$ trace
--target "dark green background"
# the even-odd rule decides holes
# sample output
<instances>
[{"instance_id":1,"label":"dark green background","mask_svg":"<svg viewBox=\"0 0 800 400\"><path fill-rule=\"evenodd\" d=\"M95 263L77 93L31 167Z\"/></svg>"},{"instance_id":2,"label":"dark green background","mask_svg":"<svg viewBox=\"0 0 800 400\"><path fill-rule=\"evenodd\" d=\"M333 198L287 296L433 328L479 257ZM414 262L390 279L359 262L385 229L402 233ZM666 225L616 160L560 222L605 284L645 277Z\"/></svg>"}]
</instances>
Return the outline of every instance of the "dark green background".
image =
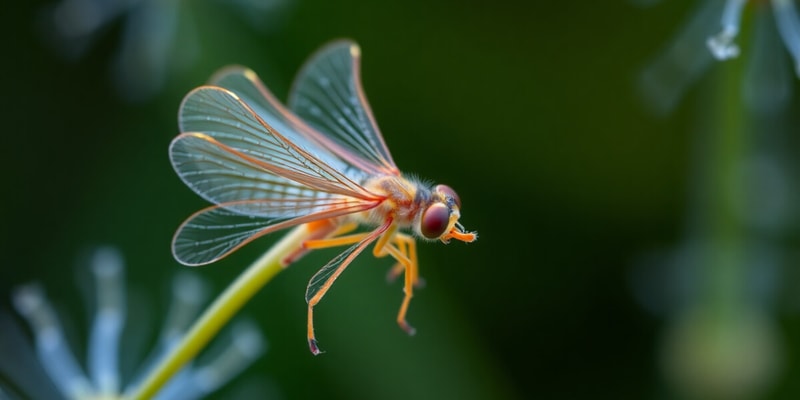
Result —
<instances>
[{"instance_id":1,"label":"dark green background","mask_svg":"<svg viewBox=\"0 0 800 400\"><path fill-rule=\"evenodd\" d=\"M635 94L634 76L670 39L692 8L685 2L670 1L644 10L623 1L301 1L293 2L278 27L262 34L216 3L189 1L181 7L196 19L202 50L198 62L170 76L166 88L148 102L133 104L121 100L110 81L110 62L121 32L118 22L110 27L82 60L66 63L44 44L34 22L42 3L18 2L3 12L2 136L2 220L0 286L4 301L11 286L32 280L41 280L60 309L70 311L76 331L86 333L82 296L73 276L83 253L98 243L117 245L126 257L129 281L161 309L169 277L182 267L171 258L169 241L179 223L206 204L181 183L169 164L166 147L177 132L176 111L183 95L224 65L235 63L252 67L278 96L284 100L294 74L308 54L331 39L349 36L363 47L363 84L393 157L403 171L455 187L464 202L462 224L481 235L476 244L420 244L421 273L428 284L413 300L408 319L419 333L409 339L393 322L402 296L400 284L386 286L384 275L391 262L363 256L349 268L316 310L317 334L325 354L313 358L305 345L305 288L308 279L335 251L311 255L278 276L243 311L257 320L270 342L269 352L246 373L246 379L267 379L281 398L359 399L666 398L670 392L659 369L657 356L664 320L643 310L632 297L629 277L632 266L644 253L679 242L685 219L693 118L701 85L667 119L649 115ZM199 270L219 291L273 242L275 237L256 241L223 261ZM772 393L779 399L797 393L800 370L791 356ZM796 342L797 314L782 317L788 352Z\"/></svg>"}]
</instances>

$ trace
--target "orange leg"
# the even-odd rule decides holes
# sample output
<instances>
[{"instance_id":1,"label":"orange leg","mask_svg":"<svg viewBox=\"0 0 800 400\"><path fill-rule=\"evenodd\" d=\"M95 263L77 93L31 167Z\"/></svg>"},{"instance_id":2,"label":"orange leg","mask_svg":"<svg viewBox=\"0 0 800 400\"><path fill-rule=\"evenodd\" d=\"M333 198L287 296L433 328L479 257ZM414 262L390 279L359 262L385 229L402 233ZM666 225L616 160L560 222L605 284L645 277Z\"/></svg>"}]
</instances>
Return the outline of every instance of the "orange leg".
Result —
<instances>
[{"instance_id":1,"label":"orange leg","mask_svg":"<svg viewBox=\"0 0 800 400\"><path fill-rule=\"evenodd\" d=\"M413 237L403 234L396 234L391 238L397 243L396 245L389 242L389 236L385 235L375 245L374 253L376 257L381 257L387 255L391 255L398 263L405 272L404 277L404 298L397 317L397 322L400 327L410 335L415 334L415 329L407 323L406 318L408 307L413 296L413 288L419 282L418 275L418 266L416 252L416 243Z\"/></svg>"},{"instance_id":2,"label":"orange leg","mask_svg":"<svg viewBox=\"0 0 800 400\"><path fill-rule=\"evenodd\" d=\"M398 233L395 238L398 249L409 258L412 260L412 264L417 265L416 241L413 236L400 233ZM400 274L405 272L406 269L404 263L398 262L387 272L387 276L386 278L389 283L394 282ZM423 288L425 283L424 279L420 278L415 270L415 276L413 277L414 287L417 288Z\"/></svg>"},{"instance_id":3,"label":"orange leg","mask_svg":"<svg viewBox=\"0 0 800 400\"><path fill-rule=\"evenodd\" d=\"M355 224L346 224L338 227L331 219L325 220L317 221L306 224L306 228L309 232L307 241L314 240L337 235L350 231L356 228ZM294 263L305 255L310 250L305 246L301 246L289 254L281 261L281 265L285 268Z\"/></svg>"},{"instance_id":4,"label":"orange leg","mask_svg":"<svg viewBox=\"0 0 800 400\"><path fill-rule=\"evenodd\" d=\"M305 241L303 244L304 248L311 250L328 248L333 247L338 247L357 243L367 236L367 233L358 233L349 235L329 238L327 239L318 239Z\"/></svg>"},{"instance_id":5,"label":"orange leg","mask_svg":"<svg viewBox=\"0 0 800 400\"><path fill-rule=\"evenodd\" d=\"M398 262L387 272L386 279L388 283L393 283L397 278L401 274L405 272L405 267L402 263ZM398 241L397 245L399 250L404 254L408 254L406 247L404 242Z\"/></svg>"},{"instance_id":6,"label":"orange leg","mask_svg":"<svg viewBox=\"0 0 800 400\"><path fill-rule=\"evenodd\" d=\"M404 272L404 298L397 316L397 324L410 335L415 334L415 329L407 323L406 316L410 301L413 296L413 289L419 282L416 243L413 237L402 233L397 233L397 226L389 221L373 232L337 236L337 234L346 233L354 229L347 226L343 227L332 234L330 238L305 241L303 247L307 249L317 249L350 245L354 245L330 262L312 277L305 297L308 303L308 341L311 352L316 355L321 353L315 337L313 325L313 309L319 302L337 278L352 261L371 242L376 241L373 253L376 257L390 256L399 262L391 271Z\"/></svg>"},{"instance_id":7,"label":"orange leg","mask_svg":"<svg viewBox=\"0 0 800 400\"><path fill-rule=\"evenodd\" d=\"M350 235L317 240L311 240L304 243L304 248L315 249L354 244L327 264L311 278L306 293L306 300L308 304L308 326L307 337L310 350L314 356L321 353L314 334L313 321L313 309L324 296L334 282L351 262L373 241L385 242L384 238L387 231L394 232L396 229L389 218L383 225L371 232ZM348 231L344 229L339 231Z\"/></svg>"}]
</instances>

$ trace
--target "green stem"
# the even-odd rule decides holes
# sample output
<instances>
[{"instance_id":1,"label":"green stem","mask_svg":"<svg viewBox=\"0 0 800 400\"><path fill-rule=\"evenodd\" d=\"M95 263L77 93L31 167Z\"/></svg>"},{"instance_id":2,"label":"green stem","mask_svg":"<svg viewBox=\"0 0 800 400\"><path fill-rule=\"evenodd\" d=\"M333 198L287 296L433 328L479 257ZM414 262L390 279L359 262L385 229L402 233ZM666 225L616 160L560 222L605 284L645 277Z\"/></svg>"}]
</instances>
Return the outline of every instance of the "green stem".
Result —
<instances>
[{"instance_id":1,"label":"green stem","mask_svg":"<svg viewBox=\"0 0 800 400\"><path fill-rule=\"evenodd\" d=\"M744 271L744 247L746 229L736 208L742 206L736 203L746 196L742 173L743 162L746 157L748 140L748 124L747 111L743 108L739 89L742 78L741 65L723 65L716 87L713 135L710 142L712 158L710 162L710 200L708 204L710 235L709 259L710 275L709 299L711 307L721 316L731 317L731 313L740 308L743 284L745 280Z\"/></svg>"},{"instance_id":2,"label":"green stem","mask_svg":"<svg viewBox=\"0 0 800 400\"><path fill-rule=\"evenodd\" d=\"M184 336L181 342L164 357L158 365L142 382L139 386L133 389L131 394L124 396L129 399L148 399L153 397L169 379L189 361L195 357L216 334L248 300L284 268L281 262L288 255L299 248L301 244L308 236L308 229L303 225L294 229L287 234L268 251L247 268L216 300L204 313Z\"/></svg>"}]
</instances>

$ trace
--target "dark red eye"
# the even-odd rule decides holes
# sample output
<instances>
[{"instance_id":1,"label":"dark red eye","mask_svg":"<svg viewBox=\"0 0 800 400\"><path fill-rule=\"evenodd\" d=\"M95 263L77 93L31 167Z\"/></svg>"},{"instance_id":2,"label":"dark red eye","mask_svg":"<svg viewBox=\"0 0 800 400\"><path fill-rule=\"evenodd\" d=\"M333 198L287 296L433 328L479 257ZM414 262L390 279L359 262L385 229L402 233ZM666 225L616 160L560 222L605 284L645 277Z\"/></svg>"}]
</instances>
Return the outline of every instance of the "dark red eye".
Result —
<instances>
[{"instance_id":1,"label":"dark red eye","mask_svg":"<svg viewBox=\"0 0 800 400\"><path fill-rule=\"evenodd\" d=\"M420 230L424 237L431 239L435 239L441 236L447 228L449 224L450 210L444 203L434 203L425 210L422 216Z\"/></svg>"},{"instance_id":2,"label":"dark red eye","mask_svg":"<svg viewBox=\"0 0 800 400\"><path fill-rule=\"evenodd\" d=\"M446 185L440 184L435 187L435 190L444 194L448 197L452 198L457 206L461 209L461 202L459 197L455 191L450 187Z\"/></svg>"}]
</instances>

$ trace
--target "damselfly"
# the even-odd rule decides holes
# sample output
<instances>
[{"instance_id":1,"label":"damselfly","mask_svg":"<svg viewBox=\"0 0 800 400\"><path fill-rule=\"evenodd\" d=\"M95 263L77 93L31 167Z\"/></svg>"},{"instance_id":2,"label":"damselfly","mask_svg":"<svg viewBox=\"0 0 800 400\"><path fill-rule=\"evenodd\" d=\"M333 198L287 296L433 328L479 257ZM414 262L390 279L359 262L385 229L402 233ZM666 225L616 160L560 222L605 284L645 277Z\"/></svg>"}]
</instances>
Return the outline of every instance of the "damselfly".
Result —
<instances>
[{"instance_id":1,"label":"damselfly","mask_svg":"<svg viewBox=\"0 0 800 400\"><path fill-rule=\"evenodd\" d=\"M179 112L180 133L170 145L171 161L179 176L191 189L214 205L192 215L180 226L174 237L172 247L175 258L185 265L202 265L217 261L260 236L293 226L304 225L306 234L297 248L281 262L286 267L311 249L350 245L347 249L328 263L311 278L306 293L308 308L308 343L313 354L319 353L313 326L313 309L346 267L371 243L375 243L373 253L377 257L389 256L398 261L389 274L395 277L404 272L404 297L397 319L399 325L411 335L414 331L405 319L414 286L419 283L415 238L448 243L452 238L469 243L477 239L476 233L466 231L459 222L461 202L454 190L445 185L431 185L401 174L389 152L375 122L360 81L360 48L354 43L342 40L327 45L309 59L293 84L287 107L282 105L251 70L241 67L229 67L217 73L208 85L193 90L184 99ZM359 227L369 227L369 232L354 233Z\"/></svg>"}]
</instances>

